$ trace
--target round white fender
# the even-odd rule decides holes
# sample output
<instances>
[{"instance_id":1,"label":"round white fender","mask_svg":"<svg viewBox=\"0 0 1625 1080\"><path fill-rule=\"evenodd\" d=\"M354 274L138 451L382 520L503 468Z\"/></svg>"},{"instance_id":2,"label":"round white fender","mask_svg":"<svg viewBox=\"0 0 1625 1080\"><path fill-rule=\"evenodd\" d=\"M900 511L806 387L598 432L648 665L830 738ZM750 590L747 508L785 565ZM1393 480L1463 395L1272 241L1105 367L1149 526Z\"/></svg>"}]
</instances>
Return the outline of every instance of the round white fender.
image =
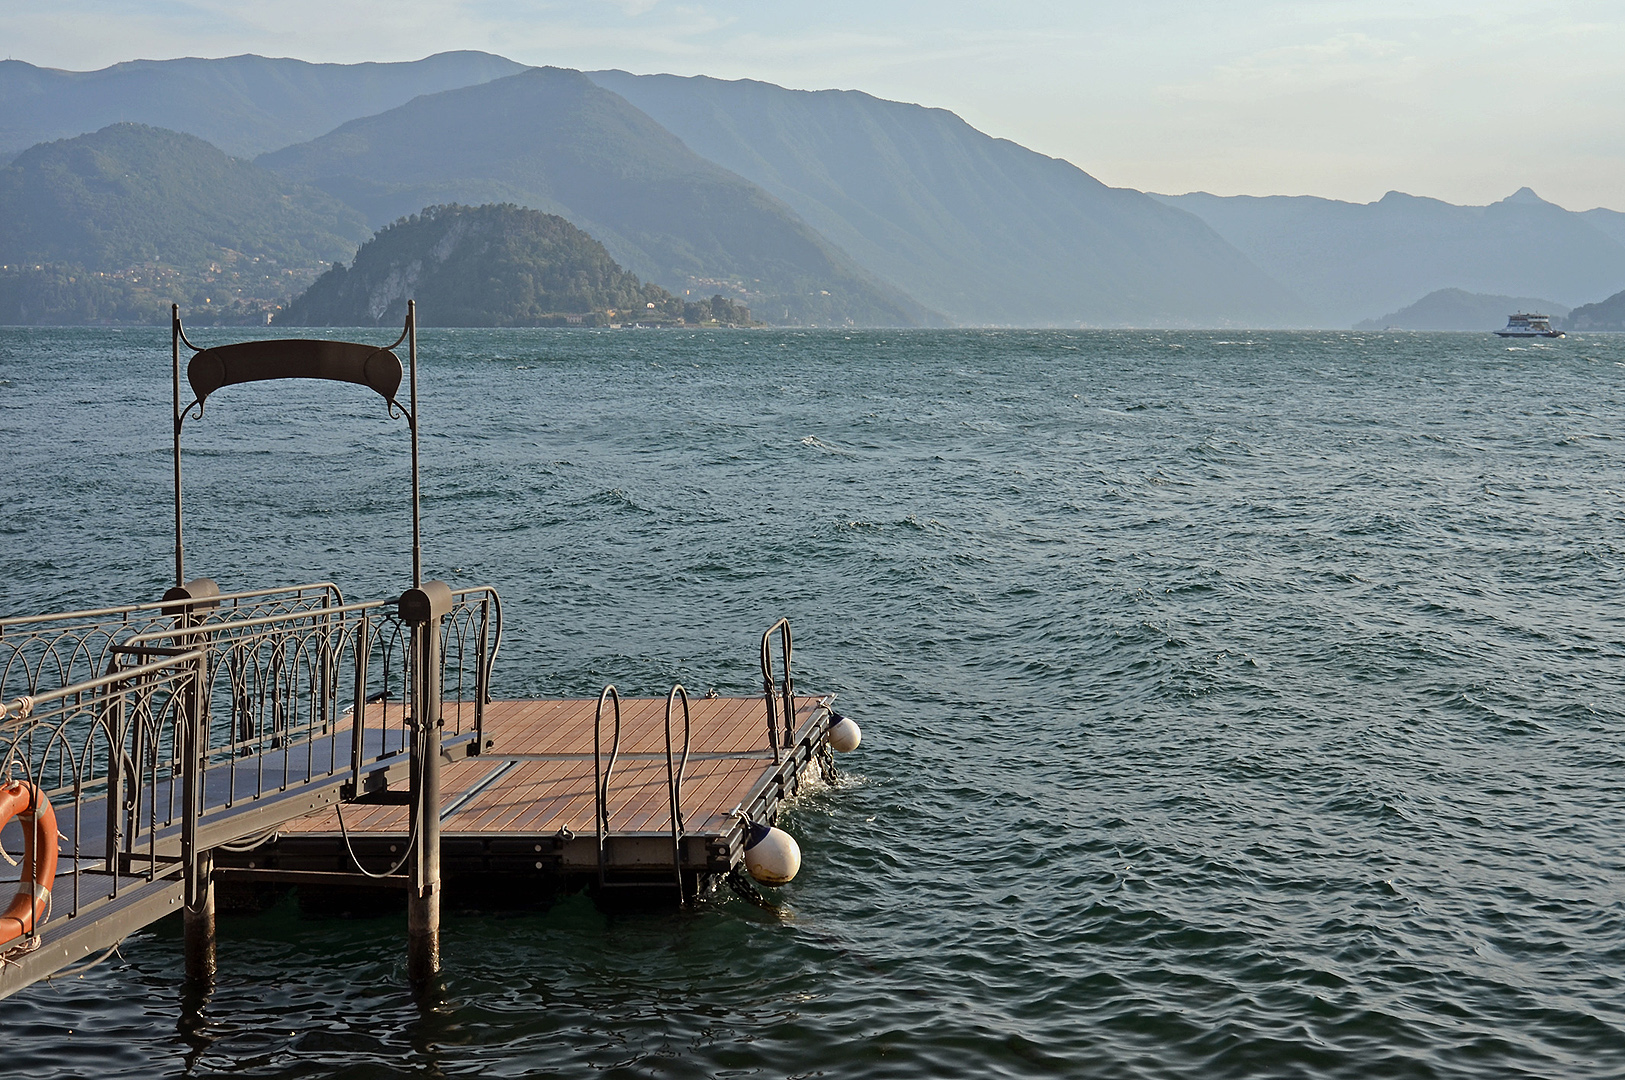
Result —
<instances>
[{"instance_id":1,"label":"round white fender","mask_svg":"<svg viewBox=\"0 0 1625 1080\"><path fill-rule=\"evenodd\" d=\"M861 730L858 724L849 717L833 713L831 717L832 723L828 732L828 744L838 752L846 753L855 750L861 743Z\"/></svg>"},{"instance_id":2,"label":"round white fender","mask_svg":"<svg viewBox=\"0 0 1625 1080\"><path fill-rule=\"evenodd\" d=\"M769 885L781 885L793 880L801 864L800 848L795 839L781 829L752 823L744 852L747 870L756 881Z\"/></svg>"}]
</instances>

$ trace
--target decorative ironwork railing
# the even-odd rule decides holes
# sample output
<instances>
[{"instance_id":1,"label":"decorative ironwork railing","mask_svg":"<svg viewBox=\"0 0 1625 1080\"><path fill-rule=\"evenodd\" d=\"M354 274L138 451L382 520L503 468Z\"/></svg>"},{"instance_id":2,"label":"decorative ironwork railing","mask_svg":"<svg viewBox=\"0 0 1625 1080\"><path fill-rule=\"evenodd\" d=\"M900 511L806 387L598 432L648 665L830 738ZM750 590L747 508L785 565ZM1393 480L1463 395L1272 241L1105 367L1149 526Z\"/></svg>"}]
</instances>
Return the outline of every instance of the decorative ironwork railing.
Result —
<instances>
[{"instance_id":1,"label":"decorative ironwork railing","mask_svg":"<svg viewBox=\"0 0 1625 1080\"><path fill-rule=\"evenodd\" d=\"M173 874L181 869L178 847L184 806L175 766L176 748L186 745L188 704L196 696L204 655L192 649L93 679L0 703L0 777L6 783L19 780L33 784L54 804L59 858L51 903L56 914L77 915L82 903L112 895L140 881ZM22 828L14 821L0 838L9 847L20 847ZM100 879L93 888L85 885L92 874ZM69 889L62 889L62 877L69 877Z\"/></svg>"},{"instance_id":2,"label":"decorative ironwork railing","mask_svg":"<svg viewBox=\"0 0 1625 1080\"><path fill-rule=\"evenodd\" d=\"M218 623L253 617L343 606L343 595L335 584L324 582L296 586L252 590L213 596L198 602L166 600L90 610L0 619L0 700L36 694L97 678L107 672L113 646L135 635L174 627L187 609L193 622Z\"/></svg>"}]
</instances>

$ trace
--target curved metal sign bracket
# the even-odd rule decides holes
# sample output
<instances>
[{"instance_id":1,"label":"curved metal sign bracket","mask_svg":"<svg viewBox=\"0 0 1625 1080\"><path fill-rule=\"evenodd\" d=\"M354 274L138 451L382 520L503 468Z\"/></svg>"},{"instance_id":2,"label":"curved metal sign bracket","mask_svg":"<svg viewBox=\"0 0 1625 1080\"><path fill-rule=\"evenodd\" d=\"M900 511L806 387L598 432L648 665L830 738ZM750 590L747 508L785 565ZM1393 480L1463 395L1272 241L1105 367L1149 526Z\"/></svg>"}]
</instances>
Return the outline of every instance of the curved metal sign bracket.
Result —
<instances>
[{"instance_id":1,"label":"curved metal sign bracket","mask_svg":"<svg viewBox=\"0 0 1625 1080\"><path fill-rule=\"evenodd\" d=\"M393 349L348 342L317 340L274 340L243 342L198 351L187 365L186 377L196 398L181 412L183 419L200 417L208 395L223 387L251 382L291 378L320 379L352 383L372 388L388 403L392 416L407 412L396 399L405 371Z\"/></svg>"},{"instance_id":2,"label":"curved metal sign bracket","mask_svg":"<svg viewBox=\"0 0 1625 1080\"><path fill-rule=\"evenodd\" d=\"M409 300L403 333L389 346L311 339L281 339L243 342L203 349L189 341L182 326L177 305L172 305L176 586L185 585L183 538L180 435L185 419L201 419L208 396L223 387L252 382L294 378L308 378L351 383L371 388L385 399L390 417L405 417L411 434L413 539L412 558L413 588L421 586L415 302ZM182 343L193 352L185 373L195 399L181 408L180 350ZM405 406L396 398L404 376L409 373L410 397ZM406 341L409 347L409 368L405 372L395 349Z\"/></svg>"}]
</instances>

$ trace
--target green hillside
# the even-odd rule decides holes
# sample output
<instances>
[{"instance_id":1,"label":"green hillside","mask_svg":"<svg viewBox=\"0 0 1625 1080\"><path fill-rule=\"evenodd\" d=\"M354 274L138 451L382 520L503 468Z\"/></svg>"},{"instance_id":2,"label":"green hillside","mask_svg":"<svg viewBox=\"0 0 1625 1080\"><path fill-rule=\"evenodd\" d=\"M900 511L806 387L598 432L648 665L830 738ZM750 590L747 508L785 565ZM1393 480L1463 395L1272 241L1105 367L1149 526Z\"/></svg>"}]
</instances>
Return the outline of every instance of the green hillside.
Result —
<instances>
[{"instance_id":1,"label":"green hillside","mask_svg":"<svg viewBox=\"0 0 1625 1080\"><path fill-rule=\"evenodd\" d=\"M197 137L126 122L90 134L31 147L0 171L0 266L0 320L19 322L163 321L162 308L172 299L198 311L201 322L216 317L264 323L264 312L304 288L326 264L349 256L369 232L359 214L318 190L288 181L250 163L234 159Z\"/></svg>"},{"instance_id":2,"label":"green hillside","mask_svg":"<svg viewBox=\"0 0 1625 1080\"><path fill-rule=\"evenodd\" d=\"M601 241L621 266L689 299L720 293L742 300L769 322L810 324L917 325L943 321L908 297L875 281L763 189L693 153L680 140L614 93L600 88L578 72L543 67L483 84L419 98L394 110L343 125L320 139L260 157L259 163L291 179L312 184L365 211L373 223L387 222L429 204L511 202L563 216Z\"/></svg>"},{"instance_id":3,"label":"green hillside","mask_svg":"<svg viewBox=\"0 0 1625 1080\"><path fill-rule=\"evenodd\" d=\"M276 320L286 325L398 325L403 319L408 298L416 299L420 323L432 326L485 326L600 325L621 320L675 323L685 315L683 301L621 269L598 242L562 218L509 204L469 207L454 205L435 206L391 224L360 248L351 267L336 265L319 279Z\"/></svg>"}]
</instances>

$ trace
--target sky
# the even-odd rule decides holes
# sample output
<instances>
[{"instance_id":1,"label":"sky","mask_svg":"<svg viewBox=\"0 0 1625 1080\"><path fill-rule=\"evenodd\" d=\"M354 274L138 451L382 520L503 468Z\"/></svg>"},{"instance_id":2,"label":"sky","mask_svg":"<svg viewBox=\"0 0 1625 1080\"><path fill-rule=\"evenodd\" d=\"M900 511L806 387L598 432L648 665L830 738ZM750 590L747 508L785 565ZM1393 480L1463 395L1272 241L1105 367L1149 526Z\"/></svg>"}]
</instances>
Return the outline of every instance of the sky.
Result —
<instances>
[{"instance_id":1,"label":"sky","mask_svg":"<svg viewBox=\"0 0 1625 1080\"><path fill-rule=\"evenodd\" d=\"M1115 0L1011 0L1005 4L911 0L305 0L0 0L0 51L33 64L85 71L125 60L254 53L324 62L415 59L446 49L484 49L524 63L758 79L802 89L843 88L951 110L991 134L1070 161L1109 184L1167 193L1311 194L1366 203L1393 189L1470 205L1493 202L1524 186L1572 210L1625 203L1625 2L1537 0Z\"/></svg>"}]
</instances>

